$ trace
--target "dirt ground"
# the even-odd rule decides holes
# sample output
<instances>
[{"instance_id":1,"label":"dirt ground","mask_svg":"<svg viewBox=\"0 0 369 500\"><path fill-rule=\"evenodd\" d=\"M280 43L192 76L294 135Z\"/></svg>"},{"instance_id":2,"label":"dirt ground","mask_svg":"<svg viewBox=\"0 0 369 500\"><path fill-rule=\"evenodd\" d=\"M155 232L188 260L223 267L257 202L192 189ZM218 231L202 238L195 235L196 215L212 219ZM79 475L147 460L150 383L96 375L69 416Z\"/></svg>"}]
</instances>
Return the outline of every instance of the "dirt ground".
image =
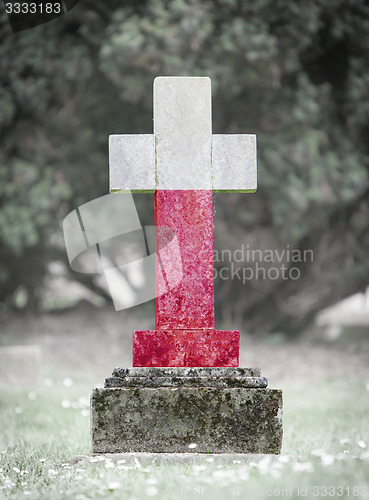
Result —
<instances>
[{"instance_id":1,"label":"dirt ground","mask_svg":"<svg viewBox=\"0 0 369 500\"><path fill-rule=\"evenodd\" d=\"M97 308L84 303L76 308L60 313L52 313L34 316L3 314L0 320L0 346L19 345L39 345L42 352L42 376L61 380L66 377L102 383L111 373L115 366L128 367L132 365L132 330L153 329L154 323L145 319L138 319L132 312L122 311L116 313L112 307ZM263 375L269 379L269 386L275 387L280 383L303 379L315 383L328 377L362 378L365 384L369 384L369 338L365 340L365 347L353 341L344 343L324 342L318 336L305 335L294 341L286 341L276 335L261 339L257 337L241 335L240 366L260 367Z\"/></svg>"}]
</instances>

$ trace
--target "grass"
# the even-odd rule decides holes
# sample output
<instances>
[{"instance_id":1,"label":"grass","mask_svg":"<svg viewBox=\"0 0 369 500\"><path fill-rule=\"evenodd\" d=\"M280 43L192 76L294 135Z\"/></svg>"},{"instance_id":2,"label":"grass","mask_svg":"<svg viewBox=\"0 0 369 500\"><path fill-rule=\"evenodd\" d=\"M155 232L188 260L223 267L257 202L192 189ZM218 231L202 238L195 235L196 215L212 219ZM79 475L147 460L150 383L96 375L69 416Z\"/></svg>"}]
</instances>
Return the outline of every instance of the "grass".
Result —
<instances>
[{"instance_id":1,"label":"grass","mask_svg":"<svg viewBox=\"0 0 369 500\"><path fill-rule=\"evenodd\" d=\"M0 392L0 498L22 499L26 497L33 499L137 499L154 497L162 499L192 498L213 499L250 498L254 499L276 497L301 498L339 497L346 498L369 498L369 394L364 380L342 378L327 379L315 385L297 381L284 385L284 443L281 457L276 460L268 457L258 458L248 464L237 463L224 464L205 456L202 462L192 465L145 465L136 460L132 465L123 462L114 464L110 459L71 465L70 460L74 455L90 453L89 432L88 397L90 390L89 386L47 387L34 392L10 390Z\"/></svg>"}]
</instances>

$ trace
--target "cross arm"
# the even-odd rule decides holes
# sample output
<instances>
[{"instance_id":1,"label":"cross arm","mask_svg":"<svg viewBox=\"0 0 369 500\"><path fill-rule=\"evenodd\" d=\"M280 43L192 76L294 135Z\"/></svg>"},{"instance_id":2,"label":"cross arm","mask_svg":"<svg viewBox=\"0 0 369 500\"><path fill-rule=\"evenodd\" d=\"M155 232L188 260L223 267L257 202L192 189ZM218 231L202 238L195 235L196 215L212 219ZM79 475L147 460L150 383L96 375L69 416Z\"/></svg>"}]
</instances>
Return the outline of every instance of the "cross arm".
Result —
<instances>
[{"instance_id":1,"label":"cross arm","mask_svg":"<svg viewBox=\"0 0 369 500\"><path fill-rule=\"evenodd\" d=\"M116 134L109 137L109 173L110 171L109 184L110 192L121 190L128 190L134 192L152 192L156 189L155 170L155 142L153 134L120 135Z\"/></svg>"},{"instance_id":2,"label":"cross arm","mask_svg":"<svg viewBox=\"0 0 369 500\"><path fill-rule=\"evenodd\" d=\"M144 192L152 192L156 190L208 190L238 192L255 192L257 185L256 150L256 136L244 134L212 135L211 118L211 83L208 77L157 77L154 82L154 135L111 135L109 141L110 191L125 190Z\"/></svg>"},{"instance_id":3,"label":"cross arm","mask_svg":"<svg viewBox=\"0 0 369 500\"><path fill-rule=\"evenodd\" d=\"M257 188L257 172L256 149L256 135L248 134L212 134L212 173L213 177L212 188L215 191L244 192L255 192Z\"/></svg>"},{"instance_id":4,"label":"cross arm","mask_svg":"<svg viewBox=\"0 0 369 500\"><path fill-rule=\"evenodd\" d=\"M256 136L251 134L213 134L211 149L211 166L208 171L209 183L213 191L240 192L255 192L257 187ZM159 188L156 170L155 137L151 134L138 134L136 135L111 135L109 139L110 187L110 192L121 190L129 190L135 192L153 192ZM160 185L162 189L174 189L163 177ZM208 189L209 185L205 187L198 185L198 189Z\"/></svg>"}]
</instances>

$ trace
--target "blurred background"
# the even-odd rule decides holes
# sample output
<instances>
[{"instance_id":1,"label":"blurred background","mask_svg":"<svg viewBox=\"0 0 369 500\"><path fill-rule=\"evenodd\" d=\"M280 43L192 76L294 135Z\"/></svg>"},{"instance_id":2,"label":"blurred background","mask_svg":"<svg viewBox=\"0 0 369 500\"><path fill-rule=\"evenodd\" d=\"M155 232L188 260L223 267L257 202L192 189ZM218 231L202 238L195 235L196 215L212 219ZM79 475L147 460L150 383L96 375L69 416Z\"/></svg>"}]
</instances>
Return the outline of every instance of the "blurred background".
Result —
<instances>
[{"instance_id":1,"label":"blurred background","mask_svg":"<svg viewBox=\"0 0 369 500\"><path fill-rule=\"evenodd\" d=\"M254 194L215 194L215 269L248 268L248 279L215 279L216 327L238 329L253 342L256 336L267 336L272 344L305 336L317 340L349 339L350 349L363 349L369 335L369 259L369 8L365 0L308 0L300 3L287 0L207 0L95 1L81 0L71 12L49 23L13 35L4 12L0 15L0 134L0 343L5 349L16 344L40 344L55 354L58 334L64 342L59 354L78 364L83 353L93 366L101 353L93 349L95 340L104 342L106 354L131 364L129 345L132 329L154 328L154 301L117 313L108 294L95 275L77 274L70 269L64 246L61 221L78 206L108 193L108 134L152 133L152 83L157 75L209 76L212 80L214 133L257 133L258 142L258 191ZM153 194L134 195L142 224L153 224ZM295 269L292 279L281 272L281 265ZM88 343L73 344L82 333ZM264 267L266 274L256 274L257 265ZM124 352L112 348L123 341ZM270 266L280 271L267 274Z\"/></svg>"}]
</instances>

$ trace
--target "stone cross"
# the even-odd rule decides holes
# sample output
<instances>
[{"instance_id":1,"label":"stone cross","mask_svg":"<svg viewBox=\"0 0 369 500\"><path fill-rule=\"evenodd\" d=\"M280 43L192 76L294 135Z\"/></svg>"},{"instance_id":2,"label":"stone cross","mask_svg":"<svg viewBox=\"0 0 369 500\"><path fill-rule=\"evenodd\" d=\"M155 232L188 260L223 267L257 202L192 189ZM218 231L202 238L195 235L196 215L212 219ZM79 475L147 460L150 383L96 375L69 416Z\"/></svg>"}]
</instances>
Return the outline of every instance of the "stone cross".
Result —
<instances>
[{"instance_id":1,"label":"stone cross","mask_svg":"<svg viewBox=\"0 0 369 500\"><path fill-rule=\"evenodd\" d=\"M179 285L165 294L160 294L165 277L156 265L156 330L135 331L133 335L133 366L223 367L238 366L239 348L239 331L215 331L214 316L213 254L213 191L252 192L256 191L256 136L244 134L219 135L212 134L211 113L211 80L205 77L157 77L154 82L154 134L122 135L111 135L109 141L110 191L125 190L136 192L155 192L155 226L172 228L176 234L180 247L183 277ZM156 253L163 262L164 269L176 274L176 269L171 269L170 254L159 252L164 245L159 230L156 236Z\"/></svg>"}]
</instances>

